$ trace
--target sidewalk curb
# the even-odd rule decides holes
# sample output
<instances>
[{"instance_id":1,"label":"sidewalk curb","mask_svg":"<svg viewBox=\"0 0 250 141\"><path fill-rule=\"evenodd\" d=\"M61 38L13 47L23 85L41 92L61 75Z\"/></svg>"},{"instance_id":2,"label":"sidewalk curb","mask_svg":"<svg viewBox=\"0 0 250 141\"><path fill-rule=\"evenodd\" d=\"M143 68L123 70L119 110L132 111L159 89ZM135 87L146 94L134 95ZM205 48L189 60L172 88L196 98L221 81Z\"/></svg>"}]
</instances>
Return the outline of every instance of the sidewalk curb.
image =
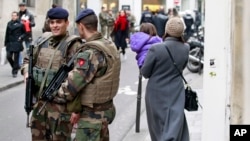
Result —
<instances>
[{"instance_id":1,"label":"sidewalk curb","mask_svg":"<svg viewBox=\"0 0 250 141\"><path fill-rule=\"evenodd\" d=\"M11 88L21 84L25 81L22 80L21 80L14 82L1 87L0 88L0 92L4 91Z\"/></svg>"}]
</instances>

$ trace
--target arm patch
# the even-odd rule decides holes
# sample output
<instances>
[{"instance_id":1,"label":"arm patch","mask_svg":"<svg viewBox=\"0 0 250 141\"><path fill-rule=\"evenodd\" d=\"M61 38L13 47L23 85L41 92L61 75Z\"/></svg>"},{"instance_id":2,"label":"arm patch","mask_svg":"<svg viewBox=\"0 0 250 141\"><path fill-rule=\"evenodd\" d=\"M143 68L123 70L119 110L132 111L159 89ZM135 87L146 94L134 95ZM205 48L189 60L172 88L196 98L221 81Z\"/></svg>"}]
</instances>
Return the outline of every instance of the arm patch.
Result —
<instances>
[{"instance_id":1,"label":"arm patch","mask_svg":"<svg viewBox=\"0 0 250 141\"><path fill-rule=\"evenodd\" d=\"M89 69L89 62L90 56L90 52L85 51L83 52L78 53L77 57L76 61L77 60L76 64L76 68L78 69L87 70Z\"/></svg>"}]
</instances>

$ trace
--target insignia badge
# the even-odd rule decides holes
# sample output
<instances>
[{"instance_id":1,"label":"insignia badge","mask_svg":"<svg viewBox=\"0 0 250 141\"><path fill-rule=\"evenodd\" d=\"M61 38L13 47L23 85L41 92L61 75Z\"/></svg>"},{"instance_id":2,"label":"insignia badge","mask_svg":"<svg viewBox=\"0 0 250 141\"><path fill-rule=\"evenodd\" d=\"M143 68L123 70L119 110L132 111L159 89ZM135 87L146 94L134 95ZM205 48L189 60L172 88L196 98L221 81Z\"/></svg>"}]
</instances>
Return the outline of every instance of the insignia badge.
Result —
<instances>
[{"instance_id":1,"label":"insignia badge","mask_svg":"<svg viewBox=\"0 0 250 141\"><path fill-rule=\"evenodd\" d=\"M85 63L85 60L81 58L79 58L78 60L78 64L81 68Z\"/></svg>"}]
</instances>

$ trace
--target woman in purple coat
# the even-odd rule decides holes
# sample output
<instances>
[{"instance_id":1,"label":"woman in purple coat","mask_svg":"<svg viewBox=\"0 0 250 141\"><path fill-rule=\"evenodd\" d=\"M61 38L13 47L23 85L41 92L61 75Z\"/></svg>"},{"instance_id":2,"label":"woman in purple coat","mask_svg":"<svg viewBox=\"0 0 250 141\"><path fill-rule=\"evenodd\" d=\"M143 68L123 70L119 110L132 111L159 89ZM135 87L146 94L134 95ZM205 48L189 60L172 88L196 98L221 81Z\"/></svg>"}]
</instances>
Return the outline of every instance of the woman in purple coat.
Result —
<instances>
[{"instance_id":1,"label":"woman in purple coat","mask_svg":"<svg viewBox=\"0 0 250 141\"><path fill-rule=\"evenodd\" d=\"M137 53L136 57L137 63L139 68L141 68L144 62L144 60L146 56L147 52L151 46L153 44L162 42L162 40L157 34L157 33L156 29L154 25L150 23L142 23L140 28L140 32L137 32L132 35L131 34L130 40L130 44L132 51L136 52Z\"/></svg>"}]
</instances>

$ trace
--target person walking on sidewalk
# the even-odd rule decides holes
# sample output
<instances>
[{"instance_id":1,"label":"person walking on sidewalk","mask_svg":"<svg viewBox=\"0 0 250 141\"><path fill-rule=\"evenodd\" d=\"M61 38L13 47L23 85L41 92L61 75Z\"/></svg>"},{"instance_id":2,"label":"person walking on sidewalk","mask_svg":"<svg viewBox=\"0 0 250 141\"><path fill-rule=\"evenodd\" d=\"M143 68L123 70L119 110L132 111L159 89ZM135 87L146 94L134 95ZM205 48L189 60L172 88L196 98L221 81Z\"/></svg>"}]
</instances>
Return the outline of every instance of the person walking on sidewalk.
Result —
<instances>
[{"instance_id":1,"label":"person walking on sidewalk","mask_svg":"<svg viewBox=\"0 0 250 141\"><path fill-rule=\"evenodd\" d=\"M29 47L32 41L32 27L35 27L35 22L33 14L31 14L27 8L25 2L24 4L23 2L19 4L19 10L20 8L19 15L19 20L23 22L23 23L27 22L29 25L30 30L29 33L30 31L30 36L26 36L24 40L27 52L29 49Z\"/></svg>"},{"instance_id":2,"label":"person walking on sidewalk","mask_svg":"<svg viewBox=\"0 0 250 141\"><path fill-rule=\"evenodd\" d=\"M114 119L115 115L115 108L113 103L113 99L117 93L119 85L120 69L121 64L118 52L113 42L107 39L105 39L101 33L97 32L98 19L97 16L92 9L87 8L80 12L76 19L77 27L81 38L86 40L86 43L82 44L81 48L77 56L76 63L74 69L70 72L66 81L59 90L59 94L60 98L66 98L66 100L71 101L73 100L72 105L78 105L79 103L82 109L77 112L73 112L71 117L71 121L73 124L77 124L76 133L74 141L109 141L109 134L108 125L111 124ZM77 106L72 106L72 111L77 111L73 109Z\"/></svg>"},{"instance_id":3,"label":"person walking on sidewalk","mask_svg":"<svg viewBox=\"0 0 250 141\"><path fill-rule=\"evenodd\" d=\"M33 77L35 82L33 98L34 103L33 110L31 118L31 129L32 141L50 140L57 141L69 141L71 138L71 134L73 126L70 122L71 111L70 113L66 108L67 104L67 101L64 101L57 97L56 97L51 101L47 103L45 108L39 113L38 112L46 101L46 99L42 99L41 96L42 91L47 87L61 66L68 63L76 52L78 46L79 47L81 43L80 37L68 34L67 28L69 24L68 17L68 10L58 7L57 8L53 8L48 11L49 23L50 28L52 32L45 32L35 41L34 45L33 62L34 66L32 66L33 72ZM25 56L23 65L21 71L24 76L24 80L26 80L28 76L29 58Z\"/></svg>"},{"instance_id":4,"label":"person walking on sidewalk","mask_svg":"<svg viewBox=\"0 0 250 141\"><path fill-rule=\"evenodd\" d=\"M101 12L99 14L99 19L101 32L103 36L106 36L107 30L107 23L108 13L106 7L102 6L101 8Z\"/></svg>"},{"instance_id":5,"label":"person walking on sidewalk","mask_svg":"<svg viewBox=\"0 0 250 141\"><path fill-rule=\"evenodd\" d=\"M185 91L183 81L178 71L173 63L167 50L167 47L172 55L177 67L182 71L186 66L188 59L189 50L189 46L184 43L183 35L184 29L184 25L179 17L170 18L166 25L165 30L164 42L157 44L153 45L149 50L142 67L141 72L144 77L149 79L146 89L145 101L146 105L146 111L149 131L152 141L189 141L189 132L187 123L184 111L185 95Z\"/></svg>"},{"instance_id":6,"label":"person walking on sidewalk","mask_svg":"<svg viewBox=\"0 0 250 141\"><path fill-rule=\"evenodd\" d=\"M7 58L12 68L12 73L13 77L17 77L17 74L20 67L19 64L19 57L20 53L23 49L22 41L26 35L25 31L24 26L20 21L18 18L18 12L14 11L11 16L12 16L11 21L8 22L6 30L5 39L4 45L6 46Z\"/></svg>"},{"instance_id":7,"label":"person walking on sidewalk","mask_svg":"<svg viewBox=\"0 0 250 141\"><path fill-rule=\"evenodd\" d=\"M127 44L129 35L128 36L129 32L129 22L127 18L126 12L124 10L120 10L119 13L119 14L115 22L114 28L114 32L115 36L114 35L115 40L115 44L117 48L118 52L121 48L121 52L123 56L123 60L126 60L127 58L125 50L127 48Z\"/></svg>"}]
</instances>

